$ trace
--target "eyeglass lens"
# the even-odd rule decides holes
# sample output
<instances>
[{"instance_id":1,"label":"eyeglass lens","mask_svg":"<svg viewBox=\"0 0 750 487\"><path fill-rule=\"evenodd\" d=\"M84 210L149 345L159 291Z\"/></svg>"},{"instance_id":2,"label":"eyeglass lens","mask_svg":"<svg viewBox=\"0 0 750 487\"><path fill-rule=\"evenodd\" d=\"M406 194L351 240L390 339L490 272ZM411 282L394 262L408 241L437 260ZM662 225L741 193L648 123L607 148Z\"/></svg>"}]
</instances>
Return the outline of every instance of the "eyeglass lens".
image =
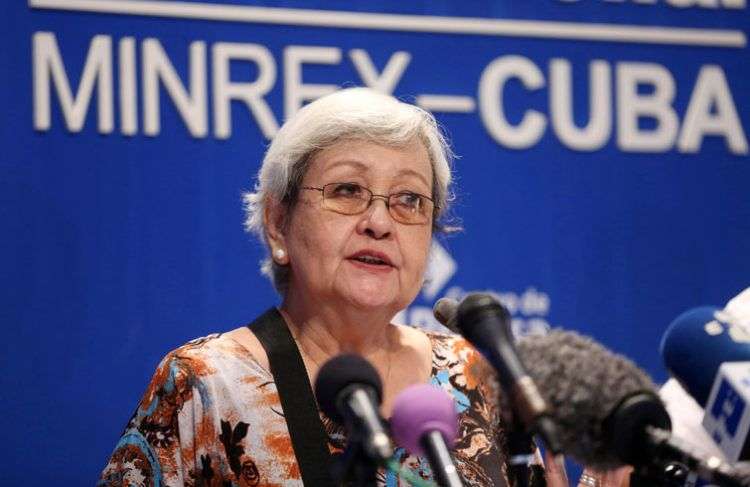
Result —
<instances>
[{"instance_id":1,"label":"eyeglass lens","mask_svg":"<svg viewBox=\"0 0 750 487\"><path fill-rule=\"evenodd\" d=\"M417 193L407 192L402 192L389 195L375 195L368 189L356 183L328 183L323 188L324 205L330 210L345 214L356 214L365 211L370 205L372 200L376 198L387 199L387 206L393 218L397 221L410 224L426 223L431 218L432 202L426 197Z\"/></svg>"}]
</instances>

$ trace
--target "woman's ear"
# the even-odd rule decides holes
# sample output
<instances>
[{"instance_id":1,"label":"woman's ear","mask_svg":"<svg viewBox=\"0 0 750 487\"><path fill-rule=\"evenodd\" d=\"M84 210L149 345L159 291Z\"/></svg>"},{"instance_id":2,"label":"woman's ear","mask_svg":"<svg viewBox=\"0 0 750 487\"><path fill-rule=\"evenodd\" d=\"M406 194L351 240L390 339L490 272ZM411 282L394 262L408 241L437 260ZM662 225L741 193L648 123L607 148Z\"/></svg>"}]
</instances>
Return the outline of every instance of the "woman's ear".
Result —
<instances>
[{"instance_id":1,"label":"woman's ear","mask_svg":"<svg viewBox=\"0 0 750 487\"><path fill-rule=\"evenodd\" d=\"M269 198L266 202L263 215L266 238L270 247L272 259L279 265L286 265L289 261L285 237L285 225L287 214L287 208L280 202Z\"/></svg>"}]
</instances>

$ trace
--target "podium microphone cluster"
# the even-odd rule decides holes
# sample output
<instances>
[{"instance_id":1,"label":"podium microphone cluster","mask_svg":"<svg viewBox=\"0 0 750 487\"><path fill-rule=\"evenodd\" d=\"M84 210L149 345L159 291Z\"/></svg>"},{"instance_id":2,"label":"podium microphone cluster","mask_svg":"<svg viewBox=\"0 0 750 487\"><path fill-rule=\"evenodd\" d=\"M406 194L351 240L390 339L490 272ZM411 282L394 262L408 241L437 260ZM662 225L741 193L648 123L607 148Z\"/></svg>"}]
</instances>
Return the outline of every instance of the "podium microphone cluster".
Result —
<instances>
[{"instance_id":1,"label":"podium microphone cluster","mask_svg":"<svg viewBox=\"0 0 750 487\"><path fill-rule=\"evenodd\" d=\"M713 458L704 458L683 442L671 435L671 420L656 392L655 386L647 375L628 359L612 352L591 339L569 331L555 330L545 336L525 338L519 341L517 351L525 370L544 394L553 421L558 428L561 451L583 464L598 470L605 470L631 464L636 469L631 478L631 485L666 485L670 465L682 465L706 481L727 487L748 487L750 479L746 472ZM453 325L455 318L450 317L444 324Z\"/></svg>"},{"instance_id":2,"label":"podium microphone cluster","mask_svg":"<svg viewBox=\"0 0 750 487\"><path fill-rule=\"evenodd\" d=\"M367 360L356 354L344 354L332 358L321 367L315 382L315 393L321 408L331 419L345 426L349 439L347 448L333 475L339 480L354 479L356 485L375 485L377 466L387 466L393 454L393 449L387 428L379 410L382 399L382 384L378 373ZM458 421L453 400L446 392L428 385L415 385L405 389L395 398L390 430L398 443L412 453L425 455L429 461L440 487L462 487L462 482L450 453L458 434Z\"/></svg>"},{"instance_id":3,"label":"podium microphone cluster","mask_svg":"<svg viewBox=\"0 0 750 487\"><path fill-rule=\"evenodd\" d=\"M510 324L510 313L492 296L485 293L471 293L459 303L445 298L438 300L433 310L436 318L448 328L458 332L480 351L496 370L503 390L510 398L515 420L519 421L528 432L539 435L549 451L556 455L562 452L558 437L557 428L552 418L552 412L531 376L527 372L516 350Z\"/></svg>"},{"instance_id":4,"label":"podium microphone cluster","mask_svg":"<svg viewBox=\"0 0 750 487\"><path fill-rule=\"evenodd\" d=\"M744 472L714 457L707 458L679 439L671 435L671 421L650 378L630 360L607 349L593 340L569 331L556 330L543 337L530 337L519 342L519 351L532 376L546 394L555 412L555 420L560 426L563 451L582 463L603 471L623 464L636 467L631 477L631 486L671 485L675 467L696 473L702 480L726 487L748 487L748 478Z\"/></svg>"}]
</instances>

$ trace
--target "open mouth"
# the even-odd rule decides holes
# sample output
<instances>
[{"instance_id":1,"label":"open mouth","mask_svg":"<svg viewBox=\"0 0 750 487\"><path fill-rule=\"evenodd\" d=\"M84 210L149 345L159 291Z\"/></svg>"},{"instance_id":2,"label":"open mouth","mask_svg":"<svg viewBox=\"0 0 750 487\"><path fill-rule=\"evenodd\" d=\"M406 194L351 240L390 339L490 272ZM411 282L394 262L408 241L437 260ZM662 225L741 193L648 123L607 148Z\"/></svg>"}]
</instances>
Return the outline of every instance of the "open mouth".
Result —
<instances>
[{"instance_id":1,"label":"open mouth","mask_svg":"<svg viewBox=\"0 0 750 487\"><path fill-rule=\"evenodd\" d=\"M393 263L385 253L370 249L364 249L349 256L348 259L354 262L365 265L373 269L389 269L394 267Z\"/></svg>"},{"instance_id":2,"label":"open mouth","mask_svg":"<svg viewBox=\"0 0 750 487\"><path fill-rule=\"evenodd\" d=\"M357 256L352 258L353 260L367 264L373 265L384 266L391 266L386 261L380 258L372 256L366 255Z\"/></svg>"}]
</instances>

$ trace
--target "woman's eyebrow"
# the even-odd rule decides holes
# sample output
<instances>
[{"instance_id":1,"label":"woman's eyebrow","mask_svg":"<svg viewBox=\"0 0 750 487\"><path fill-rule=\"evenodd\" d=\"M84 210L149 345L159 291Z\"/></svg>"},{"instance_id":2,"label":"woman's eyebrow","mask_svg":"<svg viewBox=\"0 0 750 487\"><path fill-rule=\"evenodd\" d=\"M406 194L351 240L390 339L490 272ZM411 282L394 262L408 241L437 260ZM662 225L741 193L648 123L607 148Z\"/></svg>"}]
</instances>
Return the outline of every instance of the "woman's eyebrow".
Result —
<instances>
[{"instance_id":1,"label":"woman's eyebrow","mask_svg":"<svg viewBox=\"0 0 750 487\"><path fill-rule=\"evenodd\" d=\"M367 165L357 160L347 159L344 159L333 162L325 170L329 170L343 166L347 166L364 171L366 171L370 168Z\"/></svg>"},{"instance_id":2,"label":"woman's eyebrow","mask_svg":"<svg viewBox=\"0 0 750 487\"><path fill-rule=\"evenodd\" d=\"M415 170L409 168L405 168L398 171L397 176L413 176L421 181L429 188L431 185L429 181L425 177L423 174Z\"/></svg>"},{"instance_id":3,"label":"woman's eyebrow","mask_svg":"<svg viewBox=\"0 0 750 487\"><path fill-rule=\"evenodd\" d=\"M331 163L326 169L326 171L344 166L348 166L352 168L366 172L373 168L372 167L354 159L343 159ZM432 185L423 174L411 168L404 168L397 171L397 176L401 177L404 176L411 176L415 177L424 183L428 188Z\"/></svg>"}]
</instances>

